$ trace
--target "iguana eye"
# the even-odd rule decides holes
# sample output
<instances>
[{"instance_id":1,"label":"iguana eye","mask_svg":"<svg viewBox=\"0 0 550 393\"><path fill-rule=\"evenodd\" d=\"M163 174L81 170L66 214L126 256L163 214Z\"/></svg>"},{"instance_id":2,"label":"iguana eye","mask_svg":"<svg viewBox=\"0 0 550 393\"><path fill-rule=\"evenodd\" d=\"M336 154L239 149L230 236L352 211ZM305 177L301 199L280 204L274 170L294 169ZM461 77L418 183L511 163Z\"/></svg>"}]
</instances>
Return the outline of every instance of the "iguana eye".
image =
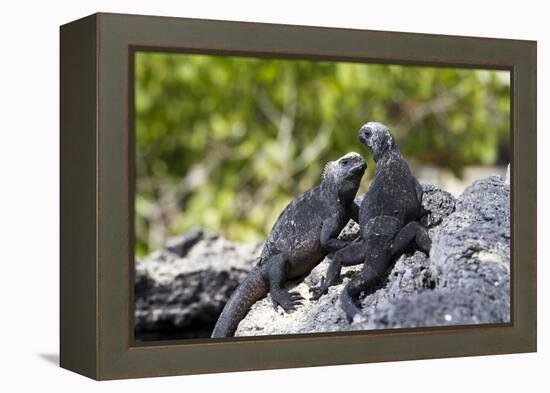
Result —
<instances>
[{"instance_id":1,"label":"iguana eye","mask_svg":"<svg viewBox=\"0 0 550 393\"><path fill-rule=\"evenodd\" d=\"M343 159L342 161L341 159L341 164L344 166L348 165L349 161L347 159Z\"/></svg>"}]
</instances>

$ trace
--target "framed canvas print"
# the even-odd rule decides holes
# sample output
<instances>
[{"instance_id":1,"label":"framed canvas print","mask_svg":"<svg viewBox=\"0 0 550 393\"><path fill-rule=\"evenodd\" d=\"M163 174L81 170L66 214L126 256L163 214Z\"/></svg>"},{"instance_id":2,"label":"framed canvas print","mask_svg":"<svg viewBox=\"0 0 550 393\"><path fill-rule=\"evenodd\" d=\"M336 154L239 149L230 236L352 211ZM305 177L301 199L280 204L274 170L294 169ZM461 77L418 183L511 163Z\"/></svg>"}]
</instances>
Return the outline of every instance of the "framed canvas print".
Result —
<instances>
[{"instance_id":1,"label":"framed canvas print","mask_svg":"<svg viewBox=\"0 0 550 393\"><path fill-rule=\"evenodd\" d=\"M61 366L96 379L109 379L536 351L536 42L526 41L98 13L61 26Z\"/></svg>"}]
</instances>

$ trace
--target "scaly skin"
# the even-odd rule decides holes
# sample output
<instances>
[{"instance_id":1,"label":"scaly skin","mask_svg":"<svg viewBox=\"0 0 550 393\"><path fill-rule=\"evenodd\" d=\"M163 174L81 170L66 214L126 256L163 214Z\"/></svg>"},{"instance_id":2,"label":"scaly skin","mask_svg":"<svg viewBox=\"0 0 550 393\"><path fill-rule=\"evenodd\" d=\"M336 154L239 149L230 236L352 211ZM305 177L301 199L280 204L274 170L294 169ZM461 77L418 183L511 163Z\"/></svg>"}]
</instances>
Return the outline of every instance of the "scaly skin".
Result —
<instances>
[{"instance_id":1,"label":"scaly skin","mask_svg":"<svg viewBox=\"0 0 550 393\"><path fill-rule=\"evenodd\" d=\"M359 138L370 150L377 165L374 178L362 201L358 214L361 236L358 240L336 252L327 271L327 276L319 286L310 289L313 299L317 299L327 292L329 287L339 281L342 266L349 266L363 263L363 269L354 275L341 293L341 304L350 323L360 310L358 299L361 293L375 285L395 260L411 245L415 245L428 255L431 247L431 241L426 230L418 221L426 213L421 205L422 197L422 189L418 181L412 174L405 160L401 155L388 128L381 123L369 122L360 129Z\"/></svg>"},{"instance_id":2,"label":"scaly skin","mask_svg":"<svg viewBox=\"0 0 550 393\"><path fill-rule=\"evenodd\" d=\"M349 153L337 160L326 165L320 186L314 188L297 197L281 213L270 233L259 258L258 262L243 282L232 295L218 319L211 337L226 337L233 336L240 322L246 315L251 306L269 292L275 307L280 306L286 311L292 310L304 299L296 292L290 292L283 288L288 280L306 277L330 252L336 252L349 243L336 238L350 219L357 220L358 206L353 202L366 167L366 162L356 153Z\"/></svg>"}]
</instances>

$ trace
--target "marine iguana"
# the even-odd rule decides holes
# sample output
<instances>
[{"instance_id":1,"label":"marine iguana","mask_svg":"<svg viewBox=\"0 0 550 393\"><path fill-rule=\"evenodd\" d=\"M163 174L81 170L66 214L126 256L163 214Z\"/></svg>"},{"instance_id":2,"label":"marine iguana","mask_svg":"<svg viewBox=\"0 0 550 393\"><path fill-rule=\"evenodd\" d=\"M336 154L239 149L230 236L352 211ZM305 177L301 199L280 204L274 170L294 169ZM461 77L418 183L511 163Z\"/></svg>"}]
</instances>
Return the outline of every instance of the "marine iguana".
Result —
<instances>
[{"instance_id":1,"label":"marine iguana","mask_svg":"<svg viewBox=\"0 0 550 393\"><path fill-rule=\"evenodd\" d=\"M358 139L371 150L376 166L375 176L360 205L358 216L361 236L353 242L335 253L327 271L327 277L316 287L310 288L313 299L317 299L327 292L329 287L339 280L342 266L349 266L364 263L363 268L353 276L341 293L341 304L350 323L359 311L358 299L362 291L374 287L387 269L412 243L428 255L431 247L431 241L426 230L418 221L426 212L422 207L422 188L417 180L412 174L407 163L400 153L389 129L381 123L370 122L361 127Z\"/></svg>"},{"instance_id":2,"label":"marine iguana","mask_svg":"<svg viewBox=\"0 0 550 393\"><path fill-rule=\"evenodd\" d=\"M336 161L327 164L323 173L321 184L297 197L285 208L276 221L268 237L256 264L230 298L219 317L212 333L212 337L224 337L233 336L240 322L255 302L270 293L275 309L279 305L287 312L294 309L303 299L298 292L288 292L283 286L289 280L305 277L321 262L328 253L337 251L349 243L338 239L338 235L350 219L357 220L358 207L354 200L367 164L358 153L348 153Z\"/></svg>"}]
</instances>

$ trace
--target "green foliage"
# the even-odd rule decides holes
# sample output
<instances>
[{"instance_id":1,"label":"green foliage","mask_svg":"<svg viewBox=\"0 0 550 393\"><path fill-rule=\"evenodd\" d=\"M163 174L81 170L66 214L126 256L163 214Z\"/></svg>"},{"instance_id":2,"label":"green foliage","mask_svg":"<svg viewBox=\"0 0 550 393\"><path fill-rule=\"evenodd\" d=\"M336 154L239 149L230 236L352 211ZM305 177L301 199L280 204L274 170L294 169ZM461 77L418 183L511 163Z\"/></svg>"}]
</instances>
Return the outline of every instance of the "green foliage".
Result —
<instances>
[{"instance_id":1,"label":"green foliage","mask_svg":"<svg viewBox=\"0 0 550 393\"><path fill-rule=\"evenodd\" d=\"M136 223L136 255L141 255L161 246L165 238L197 226L203 226L223 233L229 238L246 241L263 240L282 209L293 197L318 183L325 163L351 150L369 155L357 140L357 131L366 121L377 120L390 126L403 153L408 159L449 168L459 175L464 165L489 164L505 159L509 130L509 77L507 72L421 67L377 65L158 53L137 53L136 58L136 166L137 170Z\"/></svg>"}]
</instances>

